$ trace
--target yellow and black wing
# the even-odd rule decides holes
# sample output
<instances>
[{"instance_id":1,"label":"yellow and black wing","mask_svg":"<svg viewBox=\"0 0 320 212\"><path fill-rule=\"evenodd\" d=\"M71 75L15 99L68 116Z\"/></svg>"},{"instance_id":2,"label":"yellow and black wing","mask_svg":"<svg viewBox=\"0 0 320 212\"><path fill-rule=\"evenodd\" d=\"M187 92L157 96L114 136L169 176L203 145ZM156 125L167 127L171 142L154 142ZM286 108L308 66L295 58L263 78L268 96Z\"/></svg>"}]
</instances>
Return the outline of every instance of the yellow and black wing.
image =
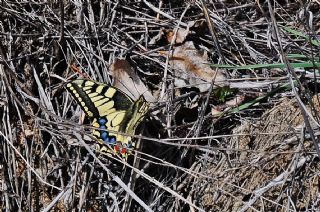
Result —
<instances>
[{"instance_id":1,"label":"yellow and black wing","mask_svg":"<svg viewBox=\"0 0 320 212\"><path fill-rule=\"evenodd\" d=\"M75 80L68 83L66 87L88 117L93 118L92 124L96 128L100 129L93 129L93 134L101 144L108 144L113 146L115 152L120 154L124 157L126 157L128 152L134 145L131 140L131 135L135 134L135 129L142 120L148 109L149 105L142 95L137 101L134 101L125 94L114 87L88 80Z\"/></svg>"}]
</instances>

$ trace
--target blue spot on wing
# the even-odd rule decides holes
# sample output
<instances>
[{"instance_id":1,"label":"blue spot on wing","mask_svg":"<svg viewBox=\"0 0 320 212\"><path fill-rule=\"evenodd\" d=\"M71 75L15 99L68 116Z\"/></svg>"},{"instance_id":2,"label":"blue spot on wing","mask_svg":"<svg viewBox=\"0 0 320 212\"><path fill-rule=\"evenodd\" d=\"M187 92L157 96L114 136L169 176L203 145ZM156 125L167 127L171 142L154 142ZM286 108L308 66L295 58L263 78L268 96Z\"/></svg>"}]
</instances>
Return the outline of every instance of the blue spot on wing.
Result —
<instances>
[{"instance_id":1,"label":"blue spot on wing","mask_svg":"<svg viewBox=\"0 0 320 212\"><path fill-rule=\"evenodd\" d=\"M98 118L99 128L103 130L100 130L100 137L104 142L104 143L109 144L116 144L116 137L114 136L109 136L109 134L106 130L107 128L106 124L108 121L105 117L100 117L99 120Z\"/></svg>"},{"instance_id":2,"label":"blue spot on wing","mask_svg":"<svg viewBox=\"0 0 320 212\"><path fill-rule=\"evenodd\" d=\"M109 121L105 118L100 117L98 121L98 123L100 124L100 128L102 124L103 125L105 126L105 124Z\"/></svg>"},{"instance_id":3,"label":"blue spot on wing","mask_svg":"<svg viewBox=\"0 0 320 212\"><path fill-rule=\"evenodd\" d=\"M116 137L112 136L111 138L110 136L110 143L115 144L116 142Z\"/></svg>"},{"instance_id":4,"label":"blue spot on wing","mask_svg":"<svg viewBox=\"0 0 320 212\"><path fill-rule=\"evenodd\" d=\"M100 131L100 135L102 140L104 141L108 141L106 140L109 139L108 134L108 132L104 131Z\"/></svg>"},{"instance_id":5,"label":"blue spot on wing","mask_svg":"<svg viewBox=\"0 0 320 212\"><path fill-rule=\"evenodd\" d=\"M127 157L125 156L129 150L133 148L133 143L129 142L128 144L122 143L117 142L117 140L116 136L110 136L108 131L107 125L108 119L105 117L100 117L99 119L98 117L97 123L99 124L99 128L100 136L101 137L97 138L102 140L104 144L111 145L112 145L114 150L117 154L121 154L123 157Z\"/></svg>"}]
</instances>

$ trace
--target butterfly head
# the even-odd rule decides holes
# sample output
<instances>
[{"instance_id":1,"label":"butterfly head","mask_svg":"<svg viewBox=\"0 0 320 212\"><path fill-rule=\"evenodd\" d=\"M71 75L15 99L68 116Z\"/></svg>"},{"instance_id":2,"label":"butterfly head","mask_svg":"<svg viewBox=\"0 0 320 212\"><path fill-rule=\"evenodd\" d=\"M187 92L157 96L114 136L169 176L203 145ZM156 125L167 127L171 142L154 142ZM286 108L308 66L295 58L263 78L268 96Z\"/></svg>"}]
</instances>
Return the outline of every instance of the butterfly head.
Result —
<instances>
[{"instance_id":1,"label":"butterfly head","mask_svg":"<svg viewBox=\"0 0 320 212\"><path fill-rule=\"evenodd\" d=\"M134 104L135 113L142 114L144 116L147 112L149 108L149 104L145 99L143 95L141 95L138 100L135 101Z\"/></svg>"},{"instance_id":2,"label":"butterfly head","mask_svg":"<svg viewBox=\"0 0 320 212\"><path fill-rule=\"evenodd\" d=\"M127 126L127 132L135 133L134 132L135 130L138 125L142 120L145 115L148 111L149 107L149 104L145 99L143 95L141 95L138 100L135 101L132 108L132 117L133 117L129 122Z\"/></svg>"}]
</instances>

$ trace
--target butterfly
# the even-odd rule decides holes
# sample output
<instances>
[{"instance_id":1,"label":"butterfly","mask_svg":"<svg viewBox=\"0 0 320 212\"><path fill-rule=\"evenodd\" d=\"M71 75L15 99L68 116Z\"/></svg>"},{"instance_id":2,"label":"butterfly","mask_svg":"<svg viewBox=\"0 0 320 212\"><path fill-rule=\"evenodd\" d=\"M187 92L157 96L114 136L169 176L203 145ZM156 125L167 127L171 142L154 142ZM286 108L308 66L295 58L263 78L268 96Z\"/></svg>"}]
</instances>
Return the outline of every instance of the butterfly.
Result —
<instances>
[{"instance_id":1,"label":"butterfly","mask_svg":"<svg viewBox=\"0 0 320 212\"><path fill-rule=\"evenodd\" d=\"M106 144L112 146L114 153L120 155L126 159L129 153L135 146L131 136L128 136L134 134L137 127L146 114L149 108L149 104L141 94L138 100L134 101L126 94L114 87L104 84L89 80L78 79L67 83L66 88L70 93L88 117L92 119L93 130L93 134L101 145ZM102 146L101 151L108 151L108 147Z\"/></svg>"}]
</instances>

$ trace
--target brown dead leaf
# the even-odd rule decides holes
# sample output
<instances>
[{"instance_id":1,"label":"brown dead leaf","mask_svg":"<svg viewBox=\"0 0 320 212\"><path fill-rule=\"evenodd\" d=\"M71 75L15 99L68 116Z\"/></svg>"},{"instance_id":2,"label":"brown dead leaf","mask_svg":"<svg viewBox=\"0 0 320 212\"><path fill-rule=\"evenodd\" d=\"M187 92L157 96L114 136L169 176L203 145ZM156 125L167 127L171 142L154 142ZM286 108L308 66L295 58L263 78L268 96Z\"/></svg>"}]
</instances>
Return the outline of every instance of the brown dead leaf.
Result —
<instances>
[{"instance_id":1,"label":"brown dead leaf","mask_svg":"<svg viewBox=\"0 0 320 212\"><path fill-rule=\"evenodd\" d=\"M86 79L90 79L90 78L86 73L82 71L80 67L79 68L76 64L72 63L74 64L71 64L70 69L74 72L79 74L83 77L82 78Z\"/></svg>"},{"instance_id":2,"label":"brown dead leaf","mask_svg":"<svg viewBox=\"0 0 320 212\"><path fill-rule=\"evenodd\" d=\"M237 96L229 100L222 104L218 105L214 105L211 110L211 113L214 117L220 115L227 110L230 110L228 109L233 108L242 104L245 99L245 97L243 96Z\"/></svg>"},{"instance_id":3,"label":"brown dead leaf","mask_svg":"<svg viewBox=\"0 0 320 212\"><path fill-rule=\"evenodd\" d=\"M220 116L222 113L223 115L223 113L220 108L216 107L213 107L211 110L211 114L215 117L216 116Z\"/></svg>"},{"instance_id":4,"label":"brown dead leaf","mask_svg":"<svg viewBox=\"0 0 320 212\"><path fill-rule=\"evenodd\" d=\"M182 45L175 48L172 55L169 59L170 59L170 64L172 68L175 72L175 85L179 87L191 86L199 88L201 92L206 91L209 89L211 81L214 80L214 85L226 85L226 77L218 69L214 69L209 66L208 58L206 53L202 53L194 46L193 42L187 42Z\"/></svg>"},{"instance_id":5,"label":"brown dead leaf","mask_svg":"<svg viewBox=\"0 0 320 212\"><path fill-rule=\"evenodd\" d=\"M158 41L163 40L167 41L168 44L181 44L186 41L187 37L191 34L202 34L207 30L207 26L205 20L199 20L195 21L192 21L188 22L186 30L185 28L181 28L177 29L176 37L174 42L171 41L174 39L174 33L175 29L165 29L163 28L159 30L159 33L150 40L149 45L153 45L157 43Z\"/></svg>"},{"instance_id":6,"label":"brown dead leaf","mask_svg":"<svg viewBox=\"0 0 320 212\"><path fill-rule=\"evenodd\" d=\"M117 59L111 66L111 70L114 81L113 86L119 89L125 93L134 100L138 99L140 95L143 95L148 102L155 102L155 99L151 93L145 85L140 79L129 63L128 61L121 59Z\"/></svg>"},{"instance_id":7,"label":"brown dead leaf","mask_svg":"<svg viewBox=\"0 0 320 212\"><path fill-rule=\"evenodd\" d=\"M237 96L234 98L230 100L226 101L225 105L229 107L233 107L238 106L243 103L244 99L245 101L245 96L241 95L242 96Z\"/></svg>"},{"instance_id":8,"label":"brown dead leaf","mask_svg":"<svg viewBox=\"0 0 320 212\"><path fill-rule=\"evenodd\" d=\"M205 31L203 30L208 28L207 27L204 20L199 20L197 21L192 21L188 22L188 25L186 29L180 28L177 30L176 37L175 41L173 43L172 41L174 37L174 30L164 30L165 35L168 42L169 43L177 44L181 44L186 41L187 36L191 34L195 34L202 33Z\"/></svg>"},{"instance_id":9,"label":"brown dead leaf","mask_svg":"<svg viewBox=\"0 0 320 212\"><path fill-rule=\"evenodd\" d=\"M169 42L167 43L180 44L184 42L186 38L189 33L189 28L185 29L180 28L180 29L177 30L175 41L173 43L172 41L174 38L174 31L172 30L166 30L165 32L166 40Z\"/></svg>"}]
</instances>

